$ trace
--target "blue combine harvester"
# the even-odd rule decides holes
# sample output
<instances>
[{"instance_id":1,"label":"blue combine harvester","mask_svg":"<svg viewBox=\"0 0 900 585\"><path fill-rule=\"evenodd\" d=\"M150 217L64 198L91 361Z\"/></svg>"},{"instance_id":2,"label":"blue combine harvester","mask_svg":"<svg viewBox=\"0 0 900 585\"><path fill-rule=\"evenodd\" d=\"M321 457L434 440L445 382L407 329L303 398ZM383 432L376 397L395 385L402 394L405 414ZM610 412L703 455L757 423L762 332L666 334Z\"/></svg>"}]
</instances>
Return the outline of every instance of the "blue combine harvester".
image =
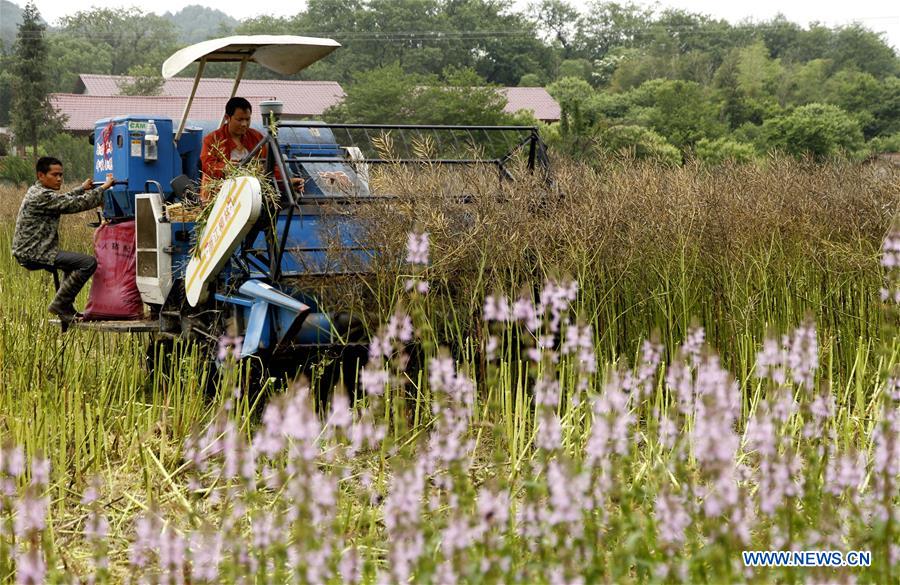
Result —
<instances>
[{"instance_id":1,"label":"blue combine harvester","mask_svg":"<svg viewBox=\"0 0 900 585\"><path fill-rule=\"evenodd\" d=\"M509 162L518 157L525 160L529 169L546 168L546 153L534 127L416 126L363 125L281 120L278 101L263 102L259 119L265 138L244 160L251 161L262 147L267 146L266 169L282 198L276 207L264 201L261 181L252 175L232 177L221 186L204 225L181 219L172 210L195 192L200 180L199 158L204 130L187 124L192 99L207 62L238 62L241 66L231 95L235 94L246 64L251 61L281 74L294 74L340 46L333 40L287 36L245 36L211 40L179 50L163 64L163 76L171 77L193 63L199 63L194 87L180 121L140 115L125 115L97 121L93 138L96 182L112 171L117 184L105 194L103 218L111 222L135 220L137 284L142 299L151 309L151 320L138 322L89 322L80 326L117 331L151 331L161 339L182 338L213 341L228 329L243 337L241 357L289 358L305 348L343 347L364 342L364 333L347 315L325 313L313 295L297 287L300 279L364 273L375 251L354 219L354 210L391 196L372 192L368 173L378 164L493 165L502 179L509 177ZM390 134L399 140L407 134L415 141L428 134L436 156L393 155L387 158L374 146L375 139ZM301 177L306 181L301 193L294 189L288 177ZM501 149L493 155L487 145L500 143ZM206 124L208 132L218 124Z\"/></svg>"}]
</instances>

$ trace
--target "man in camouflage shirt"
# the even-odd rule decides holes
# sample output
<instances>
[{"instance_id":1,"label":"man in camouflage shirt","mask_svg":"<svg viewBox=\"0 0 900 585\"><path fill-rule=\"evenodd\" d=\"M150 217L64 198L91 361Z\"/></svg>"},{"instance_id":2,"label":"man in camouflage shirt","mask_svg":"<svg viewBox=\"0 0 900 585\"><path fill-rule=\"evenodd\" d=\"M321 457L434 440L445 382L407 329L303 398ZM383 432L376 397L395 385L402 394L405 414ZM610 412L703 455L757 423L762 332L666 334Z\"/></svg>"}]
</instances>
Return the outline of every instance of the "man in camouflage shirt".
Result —
<instances>
[{"instance_id":1,"label":"man in camouflage shirt","mask_svg":"<svg viewBox=\"0 0 900 585\"><path fill-rule=\"evenodd\" d=\"M63 178L63 167L61 161L52 157L41 157L36 164L37 182L28 189L18 213L11 251L19 264L29 270L62 270L65 276L48 310L65 322L71 322L77 315L74 305L75 298L96 269L97 263L93 256L77 253L58 250L58 227L60 215L81 212L99 206L102 201L102 193L113 184L112 174L108 175L105 183L91 190L93 183L89 178L80 187L68 193L59 194Z\"/></svg>"}]
</instances>

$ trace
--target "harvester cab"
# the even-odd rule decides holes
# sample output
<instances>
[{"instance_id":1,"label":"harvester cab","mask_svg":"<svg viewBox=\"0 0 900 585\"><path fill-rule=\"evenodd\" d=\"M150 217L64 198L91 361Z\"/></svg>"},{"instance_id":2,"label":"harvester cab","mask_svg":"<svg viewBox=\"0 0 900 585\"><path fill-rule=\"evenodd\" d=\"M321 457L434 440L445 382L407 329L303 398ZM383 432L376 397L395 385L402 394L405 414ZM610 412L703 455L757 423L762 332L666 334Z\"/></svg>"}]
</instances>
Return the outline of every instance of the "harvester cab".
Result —
<instances>
[{"instance_id":1,"label":"harvester cab","mask_svg":"<svg viewBox=\"0 0 900 585\"><path fill-rule=\"evenodd\" d=\"M382 164L486 165L496 167L500 178L509 177L511 161L519 157L530 170L546 169L547 157L535 127L437 126L336 124L294 119L276 99L260 102L257 123L265 138L238 165L247 165L265 148L265 175L231 173L198 219L185 214L194 187L200 183L200 153L204 132L218 128L222 119L197 124L190 117L191 105L208 62L236 62L240 66L230 95L235 96L247 64L252 62L283 75L295 74L340 47L334 40L291 36L239 36L206 41L177 51L162 65L163 78L170 78L196 62L194 85L180 121L156 116L126 115L98 120L94 135L95 181L112 172L117 184L106 193L102 214L107 222L135 221L136 282L142 301L151 307L151 319L138 322L85 322L82 326L118 331L152 330L158 337L214 340L224 333L225 323L243 339L240 356L288 357L303 348L344 346L363 342L363 334L350 318L323 310L315 296L296 284L302 280L365 272L374 254L372 243L367 243L353 209L391 196L375 190L369 176ZM295 189L291 176L304 178L303 190ZM383 152L386 141L398 147L390 155ZM264 192L277 194L278 202L265 198ZM430 144L427 155L414 145ZM335 262L334 245L341 249Z\"/></svg>"}]
</instances>

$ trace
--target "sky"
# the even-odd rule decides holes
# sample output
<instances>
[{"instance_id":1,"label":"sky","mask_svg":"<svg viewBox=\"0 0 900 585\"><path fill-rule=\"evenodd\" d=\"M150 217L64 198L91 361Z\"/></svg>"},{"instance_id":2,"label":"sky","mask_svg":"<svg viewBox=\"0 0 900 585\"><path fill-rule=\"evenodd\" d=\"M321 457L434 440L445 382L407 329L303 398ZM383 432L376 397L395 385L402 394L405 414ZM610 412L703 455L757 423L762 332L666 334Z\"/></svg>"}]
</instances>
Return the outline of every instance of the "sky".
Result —
<instances>
[{"instance_id":1,"label":"sky","mask_svg":"<svg viewBox=\"0 0 900 585\"><path fill-rule=\"evenodd\" d=\"M768 20L780 12L789 20L806 26L811 22L819 21L829 26L837 26L858 22L870 29L885 33L888 42L900 51L900 2L892 0L753 0L748 3L724 0L660 0L659 6L679 8L720 18L724 18L734 23L747 19L758 21ZM251 0L220 0L213 2L205 0L68 0L37 0L36 4L45 20L53 24L59 17L96 6L101 7L136 6L148 12L163 13L167 11L176 12L187 4L199 4L217 8L239 19L267 14L284 16L296 13L303 2L289 1L255 2ZM516 8L525 8L531 0L514 0ZM581 0L573 0L570 4L583 7L589 3ZM14 0L20 6L24 6L25 0ZM648 1L639 3L649 5Z\"/></svg>"}]
</instances>

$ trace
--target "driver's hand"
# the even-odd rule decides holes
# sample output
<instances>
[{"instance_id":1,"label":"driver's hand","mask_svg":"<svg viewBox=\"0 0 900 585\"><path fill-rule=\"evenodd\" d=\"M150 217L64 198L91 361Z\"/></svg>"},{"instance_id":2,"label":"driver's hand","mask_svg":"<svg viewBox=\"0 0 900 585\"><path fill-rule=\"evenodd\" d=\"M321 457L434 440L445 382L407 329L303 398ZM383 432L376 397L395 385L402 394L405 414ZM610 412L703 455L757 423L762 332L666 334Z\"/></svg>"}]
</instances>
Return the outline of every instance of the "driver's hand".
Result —
<instances>
[{"instance_id":1,"label":"driver's hand","mask_svg":"<svg viewBox=\"0 0 900 585\"><path fill-rule=\"evenodd\" d=\"M89 178L90 179L87 179L82 183L81 188L86 191L92 189L93 187L93 180Z\"/></svg>"},{"instance_id":2,"label":"driver's hand","mask_svg":"<svg viewBox=\"0 0 900 585\"><path fill-rule=\"evenodd\" d=\"M112 173L108 173L106 176L106 181L99 187L101 188L99 189L106 190L113 186L113 185L115 181L114 177Z\"/></svg>"},{"instance_id":3,"label":"driver's hand","mask_svg":"<svg viewBox=\"0 0 900 585\"><path fill-rule=\"evenodd\" d=\"M299 192L303 191L305 183L304 179L301 177L293 177L290 179L293 189Z\"/></svg>"}]
</instances>

